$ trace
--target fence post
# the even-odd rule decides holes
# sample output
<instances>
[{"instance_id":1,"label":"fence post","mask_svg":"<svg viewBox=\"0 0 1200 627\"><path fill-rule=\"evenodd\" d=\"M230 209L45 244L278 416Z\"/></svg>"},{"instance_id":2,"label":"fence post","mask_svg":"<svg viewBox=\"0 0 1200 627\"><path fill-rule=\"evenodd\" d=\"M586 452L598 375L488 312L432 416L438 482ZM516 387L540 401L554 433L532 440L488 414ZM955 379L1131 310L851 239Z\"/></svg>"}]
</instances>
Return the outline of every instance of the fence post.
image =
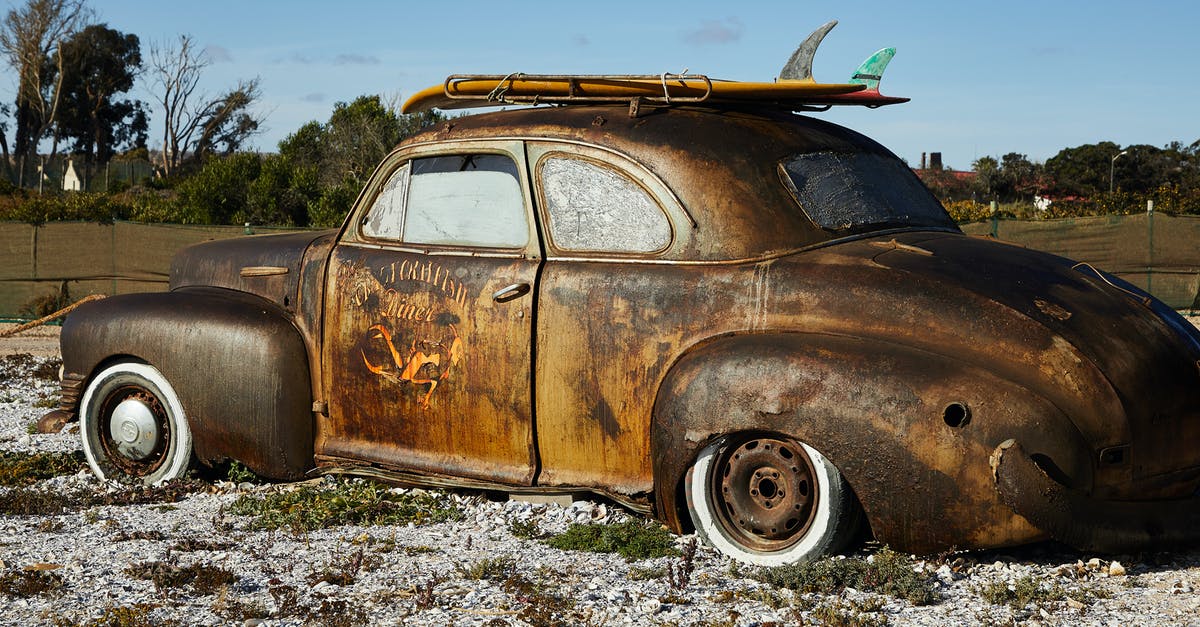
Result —
<instances>
[{"instance_id":1,"label":"fence post","mask_svg":"<svg viewBox=\"0 0 1200 627\"><path fill-rule=\"evenodd\" d=\"M1147 283L1147 292L1153 297L1152 287L1152 283L1154 264L1154 204L1152 199L1147 199L1147 214L1148 248Z\"/></svg>"},{"instance_id":2,"label":"fence post","mask_svg":"<svg viewBox=\"0 0 1200 627\"><path fill-rule=\"evenodd\" d=\"M991 238L998 238L998 206L997 201L993 200L990 202L991 218Z\"/></svg>"}]
</instances>

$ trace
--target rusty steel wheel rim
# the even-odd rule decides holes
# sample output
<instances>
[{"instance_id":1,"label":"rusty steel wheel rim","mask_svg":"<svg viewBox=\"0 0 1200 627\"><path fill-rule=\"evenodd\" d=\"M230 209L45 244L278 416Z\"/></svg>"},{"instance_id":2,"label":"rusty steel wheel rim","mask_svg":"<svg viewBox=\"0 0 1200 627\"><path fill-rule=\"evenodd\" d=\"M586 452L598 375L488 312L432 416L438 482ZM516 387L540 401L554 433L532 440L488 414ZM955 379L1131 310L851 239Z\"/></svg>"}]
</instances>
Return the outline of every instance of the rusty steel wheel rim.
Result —
<instances>
[{"instance_id":1,"label":"rusty steel wheel rim","mask_svg":"<svg viewBox=\"0 0 1200 627\"><path fill-rule=\"evenodd\" d=\"M105 399L100 410L101 421L97 429L101 446L108 461L122 473L132 476L143 477L156 471L167 458L166 454L171 434L170 420L165 408L154 394L138 386L125 386L111 392ZM134 401L145 407L151 417L154 431L154 441L151 449L134 456L130 455L126 446L124 451L122 444L112 435L118 407L128 401Z\"/></svg>"},{"instance_id":2,"label":"rusty steel wheel rim","mask_svg":"<svg viewBox=\"0 0 1200 627\"><path fill-rule=\"evenodd\" d=\"M748 548L765 552L781 550L795 543L807 533L816 511L818 495L815 471L811 461L799 443L788 439L762 437L748 440L726 448L718 457L709 488L712 494L718 522L729 536Z\"/></svg>"}]
</instances>

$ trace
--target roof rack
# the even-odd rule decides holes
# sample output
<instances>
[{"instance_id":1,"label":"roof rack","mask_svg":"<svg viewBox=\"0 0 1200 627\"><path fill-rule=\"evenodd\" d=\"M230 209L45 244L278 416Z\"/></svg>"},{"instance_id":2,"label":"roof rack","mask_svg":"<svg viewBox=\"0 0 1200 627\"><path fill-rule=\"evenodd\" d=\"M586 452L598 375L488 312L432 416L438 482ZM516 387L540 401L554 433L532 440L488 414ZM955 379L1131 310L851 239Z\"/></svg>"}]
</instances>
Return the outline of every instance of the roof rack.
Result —
<instances>
[{"instance_id":1,"label":"roof rack","mask_svg":"<svg viewBox=\"0 0 1200 627\"><path fill-rule=\"evenodd\" d=\"M686 71L678 74L664 72L658 75L576 75L511 73L506 75L458 74L448 76L443 85L443 95L450 100L472 101L476 107L481 99L490 102L520 104L563 104L625 102L637 97L645 102L658 104L687 103L699 103L708 100L713 92L713 80L703 74L690 74ZM495 85L482 97L481 90L490 83Z\"/></svg>"}]
</instances>

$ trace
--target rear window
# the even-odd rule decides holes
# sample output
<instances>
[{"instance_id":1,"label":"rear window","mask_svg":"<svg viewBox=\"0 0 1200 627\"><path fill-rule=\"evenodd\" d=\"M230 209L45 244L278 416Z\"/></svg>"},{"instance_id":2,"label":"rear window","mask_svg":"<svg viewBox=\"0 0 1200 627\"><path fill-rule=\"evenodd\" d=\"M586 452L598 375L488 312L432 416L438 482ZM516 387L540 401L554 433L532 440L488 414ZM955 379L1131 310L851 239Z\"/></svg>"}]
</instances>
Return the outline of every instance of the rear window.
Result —
<instances>
[{"instance_id":1,"label":"rear window","mask_svg":"<svg viewBox=\"0 0 1200 627\"><path fill-rule=\"evenodd\" d=\"M905 164L896 158L870 153L848 153L821 152L799 155L781 164L785 182L803 210L811 220L824 229L855 232L904 227L921 227L956 228L955 224L939 203Z\"/></svg>"}]
</instances>

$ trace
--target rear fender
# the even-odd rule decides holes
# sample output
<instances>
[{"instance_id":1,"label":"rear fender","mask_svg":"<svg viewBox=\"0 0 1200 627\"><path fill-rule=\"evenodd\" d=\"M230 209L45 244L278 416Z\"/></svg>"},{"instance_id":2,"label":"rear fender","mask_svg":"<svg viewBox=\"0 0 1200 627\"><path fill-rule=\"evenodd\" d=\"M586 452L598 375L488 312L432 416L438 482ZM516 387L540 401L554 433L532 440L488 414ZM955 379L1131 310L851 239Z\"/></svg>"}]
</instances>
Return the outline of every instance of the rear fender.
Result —
<instances>
[{"instance_id":1,"label":"rear fender","mask_svg":"<svg viewBox=\"0 0 1200 627\"><path fill-rule=\"evenodd\" d=\"M672 368L659 390L651 432L657 514L678 531L690 525L679 491L684 477L702 447L719 436L740 432L767 432L791 436L816 448L842 472L862 504L876 538L899 549L924 553L955 546L992 547L1037 540L1042 534L1002 502L992 484L988 459L995 446L1011 436L1036 443L1037 453L1072 485L1089 490L1093 473L1083 437L1055 407L1036 393L948 357L878 340L815 334L758 334L717 338L686 353Z\"/></svg>"},{"instance_id":2,"label":"rear fender","mask_svg":"<svg viewBox=\"0 0 1200 627\"><path fill-rule=\"evenodd\" d=\"M242 463L261 476L273 479L298 479L313 467L313 422L309 359L299 332L280 308L256 296L213 288L189 288L171 292L122 295L86 304L70 314L64 323L61 336L65 381L87 379L111 362L127 359L145 362L160 370L178 393L193 434L194 453L201 462L209 464L231 459Z\"/></svg>"}]
</instances>

